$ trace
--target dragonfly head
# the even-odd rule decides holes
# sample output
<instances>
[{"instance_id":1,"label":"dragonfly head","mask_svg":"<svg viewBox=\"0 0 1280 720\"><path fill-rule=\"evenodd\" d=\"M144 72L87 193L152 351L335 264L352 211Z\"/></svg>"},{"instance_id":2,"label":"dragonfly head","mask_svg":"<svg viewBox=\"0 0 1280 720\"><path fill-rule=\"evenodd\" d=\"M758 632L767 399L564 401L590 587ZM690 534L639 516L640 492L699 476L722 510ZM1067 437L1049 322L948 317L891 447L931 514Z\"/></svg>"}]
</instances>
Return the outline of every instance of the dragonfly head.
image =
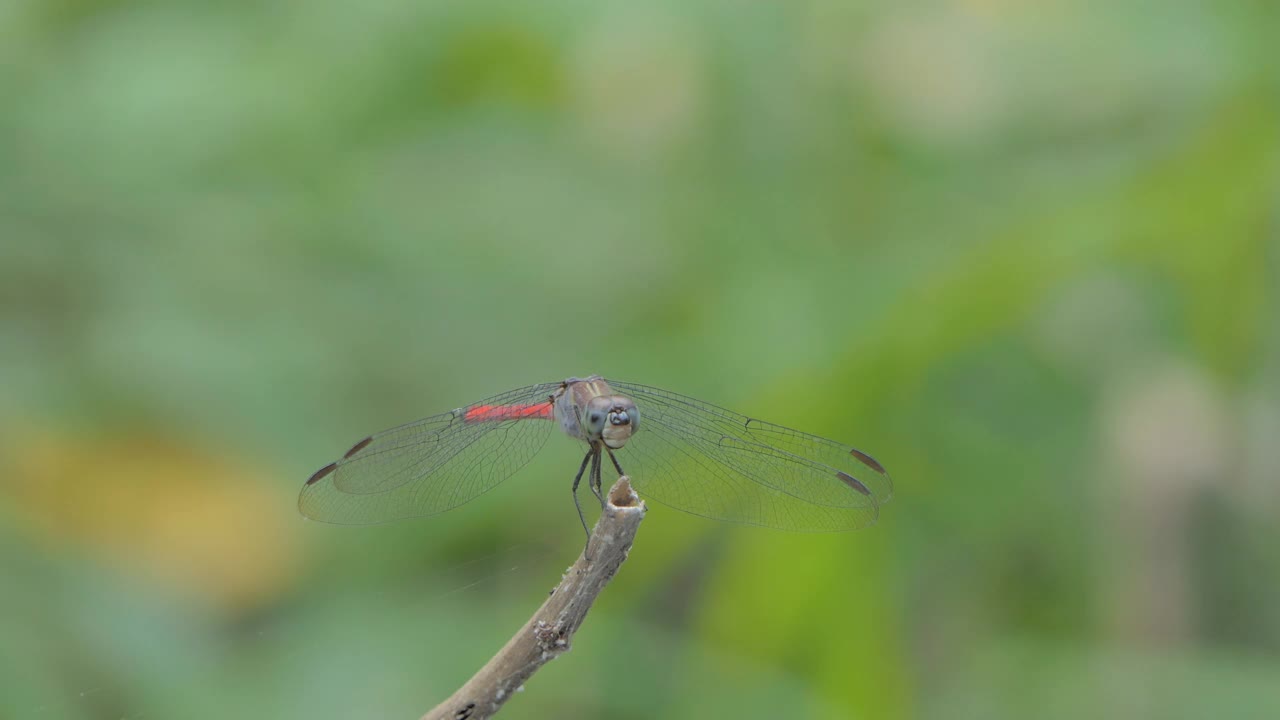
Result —
<instances>
[{"instance_id":1,"label":"dragonfly head","mask_svg":"<svg viewBox=\"0 0 1280 720\"><path fill-rule=\"evenodd\" d=\"M609 449L621 449L639 427L639 412L634 402L625 396L598 396L588 401L584 421L590 440L601 439Z\"/></svg>"}]
</instances>

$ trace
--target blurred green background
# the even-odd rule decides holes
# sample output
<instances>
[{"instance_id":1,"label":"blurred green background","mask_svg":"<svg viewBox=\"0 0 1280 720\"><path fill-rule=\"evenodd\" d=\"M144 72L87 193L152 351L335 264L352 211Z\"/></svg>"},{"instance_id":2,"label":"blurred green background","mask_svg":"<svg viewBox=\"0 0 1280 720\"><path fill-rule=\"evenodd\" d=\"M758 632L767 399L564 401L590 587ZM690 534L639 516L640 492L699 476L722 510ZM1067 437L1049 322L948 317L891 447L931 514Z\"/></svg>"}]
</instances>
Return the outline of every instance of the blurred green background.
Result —
<instances>
[{"instance_id":1,"label":"blurred green background","mask_svg":"<svg viewBox=\"0 0 1280 720\"><path fill-rule=\"evenodd\" d=\"M437 518L353 529L304 521L293 505L303 479L367 433L523 385L594 373L656 385L862 447L894 473L898 492L873 529L841 535L800 535L711 523L653 504L630 560L599 601L570 653L538 673L504 718L1256 718L1280 716L1280 299L1280 6L1272 2L1032 3L997 0L903 3L784 2L175 2L45 0L0 6L0 718L415 718L462 683L528 617L582 546L567 487L580 450L555 436L535 464L477 502Z\"/></svg>"}]
</instances>

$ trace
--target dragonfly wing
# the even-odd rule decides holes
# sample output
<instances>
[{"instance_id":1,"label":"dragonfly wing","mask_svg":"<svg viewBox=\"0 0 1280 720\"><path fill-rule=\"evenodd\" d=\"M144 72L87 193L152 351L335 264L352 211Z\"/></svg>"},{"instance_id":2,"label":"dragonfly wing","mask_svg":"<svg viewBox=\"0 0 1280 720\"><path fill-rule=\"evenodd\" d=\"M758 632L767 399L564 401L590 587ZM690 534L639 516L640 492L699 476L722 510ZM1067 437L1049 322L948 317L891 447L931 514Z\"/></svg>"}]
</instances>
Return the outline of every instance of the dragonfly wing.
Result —
<instances>
[{"instance_id":1,"label":"dragonfly wing","mask_svg":"<svg viewBox=\"0 0 1280 720\"><path fill-rule=\"evenodd\" d=\"M302 490L298 502L301 513L310 518L340 524L366 524L435 514L460 506L498 485L527 463L540 450L555 423L550 420L550 398L561 383L546 383L514 390L447 413L443 413L372 435L353 445L342 458L316 472ZM529 412L545 404L548 412ZM504 408L518 408L520 412L500 412Z\"/></svg>"},{"instance_id":2,"label":"dragonfly wing","mask_svg":"<svg viewBox=\"0 0 1280 720\"><path fill-rule=\"evenodd\" d=\"M695 399L648 386L610 381L615 391L630 396L640 411L639 432L616 454L641 494L688 512L716 519L800 531L836 531L863 527L876 521L879 506L892 495L892 481L879 463L866 454L836 442L744 416Z\"/></svg>"}]
</instances>

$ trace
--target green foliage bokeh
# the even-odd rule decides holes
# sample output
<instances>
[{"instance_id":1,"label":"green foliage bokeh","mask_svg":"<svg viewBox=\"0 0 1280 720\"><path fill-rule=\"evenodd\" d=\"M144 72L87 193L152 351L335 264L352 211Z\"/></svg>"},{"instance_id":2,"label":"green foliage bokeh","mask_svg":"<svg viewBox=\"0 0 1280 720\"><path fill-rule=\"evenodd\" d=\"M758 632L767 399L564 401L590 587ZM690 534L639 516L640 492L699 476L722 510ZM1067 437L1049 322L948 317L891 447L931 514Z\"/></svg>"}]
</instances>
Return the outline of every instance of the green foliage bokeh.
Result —
<instances>
[{"instance_id":1,"label":"green foliage bokeh","mask_svg":"<svg viewBox=\"0 0 1280 720\"><path fill-rule=\"evenodd\" d=\"M292 504L304 478L367 433L530 383L596 373L659 386L865 448L894 473L898 491L874 528L845 535L801 535L718 525L654 504L629 561L591 614L571 653L541 671L505 712L527 718L1272 717L1280 713L1280 537L1275 435L1280 428L1276 283L1280 248L1280 13L1270 3L836 3L332 2L230 3L61 0L0 8L0 682L0 716L16 718L416 717L463 682L537 606L582 543L568 490L576 448L558 436L524 472L472 504L437 518L360 529L303 522Z\"/></svg>"}]
</instances>

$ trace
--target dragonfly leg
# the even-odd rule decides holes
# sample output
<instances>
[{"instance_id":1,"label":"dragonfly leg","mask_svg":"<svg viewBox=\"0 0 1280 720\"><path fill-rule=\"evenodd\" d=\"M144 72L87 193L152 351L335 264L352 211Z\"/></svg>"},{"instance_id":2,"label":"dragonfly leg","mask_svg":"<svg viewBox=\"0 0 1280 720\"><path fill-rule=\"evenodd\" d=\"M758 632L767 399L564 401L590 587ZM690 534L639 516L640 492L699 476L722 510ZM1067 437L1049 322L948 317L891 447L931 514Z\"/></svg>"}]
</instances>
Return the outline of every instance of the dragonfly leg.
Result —
<instances>
[{"instance_id":1,"label":"dragonfly leg","mask_svg":"<svg viewBox=\"0 0 1280 720\"><path fill-rule=\"evenodd\" d=\"M589 482L592 491L600 503L602 510L605 504L602 493L602 478L601 467L602 463L600 455L600 448L596 447L594 452Z\"/></svg>"},{"instance_id":2,"label":"dragonfly leg","mask_svg":"<svg viewBox=\"0 0 1280 720\"><path fill-rule=\"evenodd\" d=\"M593 493L600 500L602 511L604 506L603 500L599 489L600 485L601 467L600 446L593 446L589 454L591 461L591 468L588 473L588 483ZM589 552L590 538L590 532L588 531L583 553L584 557L588 560L593 560ZM586 528L585 518L583 519L584 530ZM581 508L579 507L580 519L581 517Z\"/></svg>"},{"instance_id":3,"label":"dragonfly leg","mask_svg":"<svg viewBox=\"0 0 1280 720\"><path fill-rule=\"evenodd\" d=\"M578 497L576 492L588 463L596 453L590 449L584 457L580 467L575 476L572 487L572 493L574 501L580 520L588 539L590 538L590 532L587 526ZM592 482L589 477L588 482Z\"/></svg>"},{"instance_id":4,"label":"dragonfly leg","mask_svg":"<svg viewBox=\"0 0 1280 720\"><path fill-rule=\"evenodd\" d=\"M620 477L626 474L620 466L619 462L614 455L611 449L609 449L608 453L611 460Z\"/></svg>"}]
</instances>

